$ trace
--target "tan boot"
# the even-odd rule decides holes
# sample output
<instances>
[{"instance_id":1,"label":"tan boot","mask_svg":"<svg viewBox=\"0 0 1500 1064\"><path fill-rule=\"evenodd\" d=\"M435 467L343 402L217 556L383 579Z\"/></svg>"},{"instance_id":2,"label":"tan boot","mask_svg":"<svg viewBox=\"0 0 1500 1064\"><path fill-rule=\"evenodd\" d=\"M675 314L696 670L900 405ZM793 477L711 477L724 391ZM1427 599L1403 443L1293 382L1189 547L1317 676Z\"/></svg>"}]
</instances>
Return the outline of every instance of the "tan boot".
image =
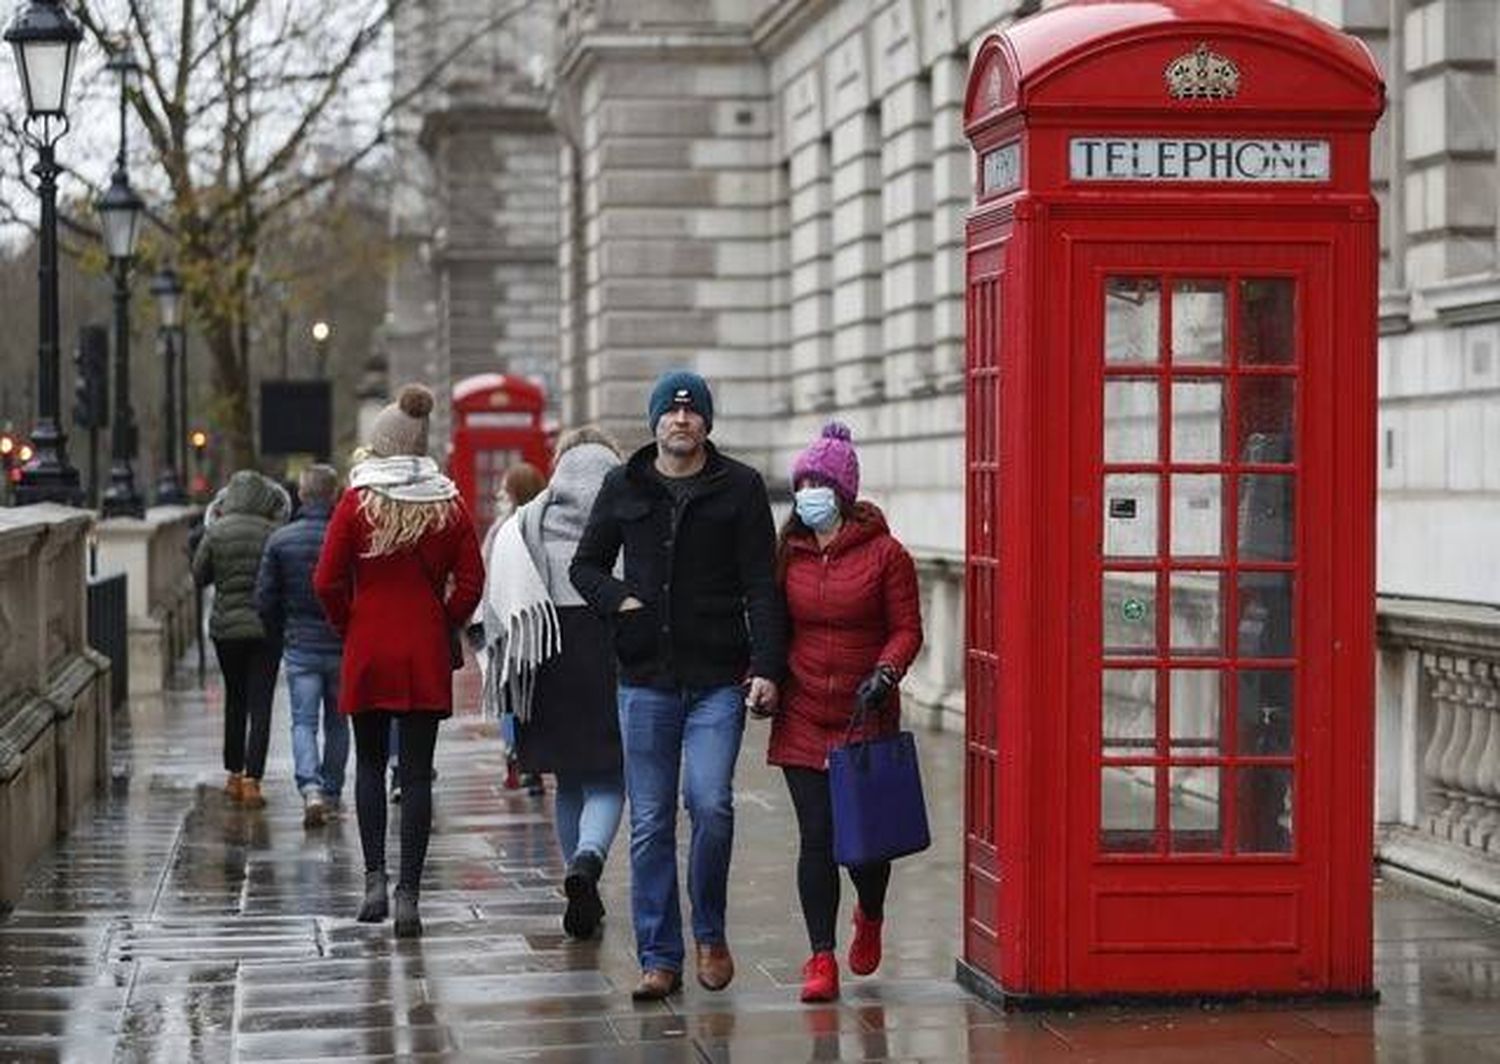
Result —
<instances>
[{"instance_id":1,"label":"tan boot","mask_svg":"<svg viewBox=\"0 0 1500 1064\"><path fill-rule=\"evenodd\" d=\"M224 793L231 802L238 802L242 800L244 778L242 773L228 773L227 781L224 788Z\"/></svg>"},{"instance_id":2,"label":"tan boot","mask_svg":"<svg viewBox=\"0 0 1500 1064\"><path fill-rule=\"evenodd\" d=\"M697 977L700 985L711 991L718 991L727 987L733 978L735 970L731 953L725 944L704 944L698 943L696 947Z\"/></svg>"},{"instance_id":3,"label":"tan boot","mask_svg":"<svg viewBox=\"0 0 1500 1064\"><path fill-rule=\"evenodd\" d=\"M265 808L266 802L261 791L260 780L254 778L246 777L243 781L241 789L241 802L246 808L255 809Z\"/></svg>"},{"instance_id":4,"label":"tan boot","mask_svg":"<svg viewBox=\"0 0 1500 1064\"><path fill-rule=\"evenodd\" d=\"M661 1000L681 990L681 977L679 972L667 969L647 969L642 972L640 981L632 992L632 999L638 1001L650 1001Z\"/></svg>"}]
</instances>

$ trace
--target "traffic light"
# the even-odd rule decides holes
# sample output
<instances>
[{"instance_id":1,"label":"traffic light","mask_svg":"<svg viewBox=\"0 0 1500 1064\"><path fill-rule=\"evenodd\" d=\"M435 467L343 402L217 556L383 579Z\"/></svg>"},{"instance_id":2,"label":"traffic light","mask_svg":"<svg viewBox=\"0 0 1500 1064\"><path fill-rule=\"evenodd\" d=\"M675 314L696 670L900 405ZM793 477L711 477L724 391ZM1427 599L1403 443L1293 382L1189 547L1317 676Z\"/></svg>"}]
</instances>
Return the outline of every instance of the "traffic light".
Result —
<instances>
[{"instance_id":1,"label":"traffic light","mask_svg":"<svg viewBox=\"0 0 1500 1064\"><path fill-rule=\"evenodd\" d=\"M76 369L73 416L75 424L84 429L102 429L109 424L107 367L109 340L107 328L100 325L87 325L80 328L75 359Z\"/></svg>"}]
</instances>

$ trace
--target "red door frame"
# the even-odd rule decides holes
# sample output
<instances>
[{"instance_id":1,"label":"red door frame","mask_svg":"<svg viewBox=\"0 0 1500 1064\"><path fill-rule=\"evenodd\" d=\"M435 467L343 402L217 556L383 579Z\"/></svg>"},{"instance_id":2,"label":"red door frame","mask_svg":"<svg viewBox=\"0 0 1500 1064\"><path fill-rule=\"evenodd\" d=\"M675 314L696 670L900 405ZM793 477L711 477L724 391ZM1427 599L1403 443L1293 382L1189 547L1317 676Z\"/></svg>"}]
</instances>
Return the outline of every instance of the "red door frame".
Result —
<instances>
[{"instance_id":1,"label":"red door frame","mask_svg":"<svg viewBox=\"0 0 1500 1064\"><path fill-rule=\"evenodd\" d=\"M1329 283L1336 235L1327 229L1318 243L1306 225L1288 233L1224 224L1210 239L1161 243L1159 226L1127 226L1083 238L1078 225L1058 240L1059 252L1073 261L1065 304L1073 308L1066 409L1071 412L1069 571L1079 583L1068 590L1067 765L1081 767L1083 779L1068 778L1067 984L1085 995L1123 986L1149 986L1158 992L1308 992L1328 985L1328 852L1333 807L1331 734L1336 714L1358 716L1358 706L1340 705L1331 687L1334 601L1332 582L1336 444L1333 419L1306 414L1334 409L1336 368ZM1101 854L1103 555L1103 382L1167 378L1159 391L1157 461L1110 466L1123 474L1222 475L1220 559L1172 557L1172 477L1158 482L1155 559L1109 562L1110 571L1154 573L1157 588L1151 608L1158 651L1115 656L1119 666L1155 672L1156 749L1138 759L1112 761L1154 772L1157 828L1154 854ZM1290 574L1293 582L1293 639L1289 661L1294 671L1292 756L1243 760L1234 745L1239 582L1240 564L1252 571ZM1290 371L1246 369L1237 350L1238 280L1282 278L1295 282L1296 362ZM1180 372L1169 359L1172 281L1222 278L1227 282L1225 370ZM1104 277L1137 276L1161 281L1160 361L1104 368ZM1286 474L1294 477L1294 548L1289 562L1236 559L1239 473ZM1283 856L1235 854L1238 772L1284 766L1292 767L1292 853ZM1296 380L1292 462L1249 466L1235 452L1240 392L1252 377ZM1219 382L1225 389L1220 462L1163 465L1172 445L1172 381ZM1218 852L1168 854L1170 767L1206 767L1218 779ZM1219 676L1218 754L1206 757L1172 754L1169 675L1200 669ZM1169 573L1219 574L1219 655L1171 655Z\"/></svg>"}]
</instances>

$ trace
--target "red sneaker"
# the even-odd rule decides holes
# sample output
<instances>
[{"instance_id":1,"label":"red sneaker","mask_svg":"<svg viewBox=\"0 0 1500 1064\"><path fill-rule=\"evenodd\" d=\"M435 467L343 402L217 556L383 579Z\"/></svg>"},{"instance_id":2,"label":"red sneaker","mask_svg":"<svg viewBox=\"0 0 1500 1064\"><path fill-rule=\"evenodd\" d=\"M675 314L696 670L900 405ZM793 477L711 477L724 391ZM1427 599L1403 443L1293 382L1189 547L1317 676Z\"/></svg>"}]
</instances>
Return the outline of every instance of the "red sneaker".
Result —
<instances>
[{"instance_id":1,"label":"red sneaker","mask_svg":"<svg viewBox=\"0 0 1500 1064\"><path fill-rule=\"evenodd\" d=\"M852 973L862 976L872 974L879 967L882 957L882 934L883 920L872 920L865 917L861 909L856 905L853 920L854 933L848 955L848 964Z\"/></svg>"},{"instance_id":2,"label":"red sneaker","mask_svg":"<svg viewBox=\"0 0 1500 1064\"><path fill-rule=\"evenodd\" d=\"M813 954L802 968L803 982L801 993L801 1001L805 1003L831 1002L837 999L839 993L837 960L832 952L819 952Z\"/></svg>"}]
</instances>

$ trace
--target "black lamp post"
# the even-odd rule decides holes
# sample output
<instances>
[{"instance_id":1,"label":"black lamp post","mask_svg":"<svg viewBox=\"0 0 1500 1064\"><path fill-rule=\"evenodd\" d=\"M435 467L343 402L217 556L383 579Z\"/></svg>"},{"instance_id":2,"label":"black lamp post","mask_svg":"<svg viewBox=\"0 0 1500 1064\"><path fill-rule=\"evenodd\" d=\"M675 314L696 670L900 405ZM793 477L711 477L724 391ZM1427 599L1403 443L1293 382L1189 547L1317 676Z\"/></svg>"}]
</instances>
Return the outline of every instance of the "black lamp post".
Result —
<instances>
[{"instance_id":1,"label":"black lamp post","mask_svg":"<svg viewBox=\"0 0 1500 1064\"><path fill-rule=\"evenodd\" d=\"M139 68L128 46L122 44L110 61L108 67L120 76L120 148L110 186L95 206L102 218L105 245L114 276L115 348L115 407L112 431L110 484L105 491L102 510L105 516L142 516L145 504L136 487L132 462L135 455L137 430L130 401L130 275L145 204L130 186L126 165L126 99Z\"/></svg>"},{"instance_id":2,"label":"black lamp post","mask_svg":"<svg viewBox=\"0 0 1500 1064\"><path fill-rule=\"evenodd\" d=\"M161 426L161 466L156 487L156 502L161 505L179 505L187 502L177 467L177 376L174 363L181 355L176 342L179 328L182 287L177 274L171 266L163 266L151 281L150 290L158 305L165 380L164 402Z\"/></svg>"},{"instance_id":3,"label":"black lamp post","mask_svg":"<svg viewBox=\"0 0 1500 1064\"><path fill-rule=\"evenodd\" d=\"M79 472L69 462L59 411L59 341L60 325L57 264L56 179L59 172L53 146L68 129L66 107L78 44L83 33L57 0L29 0L18 11L3 37L13 46L27 108L26 137L38 149L39 159L32 172L38 177L41 213L38 252L39 303L37 416L30 437L35 453L22 469L15 497L20 504L51 501L77 506L82 500Z\"/></svg>"}]
</instances>

